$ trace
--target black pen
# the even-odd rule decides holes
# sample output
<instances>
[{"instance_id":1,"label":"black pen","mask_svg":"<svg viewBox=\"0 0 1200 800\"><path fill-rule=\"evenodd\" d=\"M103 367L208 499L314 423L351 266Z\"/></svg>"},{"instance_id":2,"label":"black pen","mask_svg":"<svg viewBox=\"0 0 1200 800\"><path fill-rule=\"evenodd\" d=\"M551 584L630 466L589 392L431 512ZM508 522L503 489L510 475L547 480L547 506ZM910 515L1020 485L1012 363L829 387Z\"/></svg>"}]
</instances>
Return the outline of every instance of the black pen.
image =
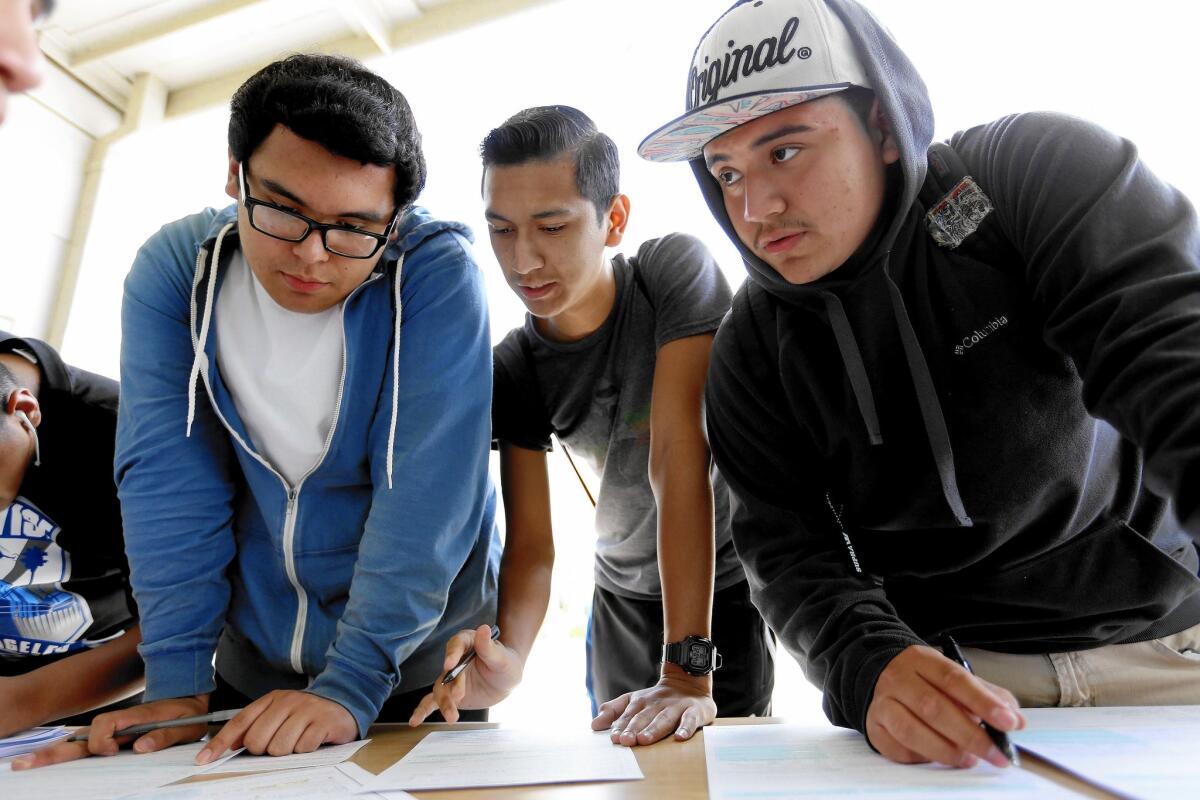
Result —
<instances>
[{"instance_id":1,"label":"black pen","mask_svg":"<svg viewBox=\"0 0 1200 800\"><path fill-rule=\"evenodd\" d=\"M1019 759L1016 748L1012 744L1007 734L997 729L985 721L981 721L981 726L997 748L1012 765L1019 766ZM968 661L966 660L953 637L949 635L945 635L942 640L941 648L944 655L962 667L969 673L975 675Z\"/></svg>"},{"instance_id":2,"label":"black pen","mask_svg":"<svg viewBox=\"0 0 1200 800\"><path fill-rule=\"evenodd\" d=\"M463 656L455 667L448 672L441 681L442 685L446 685L453 682L466 668L476 658L476 652L473 648ZM492 641L497 641L500 634L499 625L491 625L491 637Z\"/></svg>"},{"instance_id":3,"label":"black pen","mask_svg":"<svg viewBox=\"0 0 1200 800\"><path fill-rule=\"evenodd\" d=\"M161 729L187 726L199 724L209 724L228 721L244 709L238 708L213 712L201 715L160 721L137 725L115 731L111 734L111 738L116 738L132 735L138 735ZM66 742L87 741L89 734L85 732L69 737Z\"/></svg>"}]
</instances>

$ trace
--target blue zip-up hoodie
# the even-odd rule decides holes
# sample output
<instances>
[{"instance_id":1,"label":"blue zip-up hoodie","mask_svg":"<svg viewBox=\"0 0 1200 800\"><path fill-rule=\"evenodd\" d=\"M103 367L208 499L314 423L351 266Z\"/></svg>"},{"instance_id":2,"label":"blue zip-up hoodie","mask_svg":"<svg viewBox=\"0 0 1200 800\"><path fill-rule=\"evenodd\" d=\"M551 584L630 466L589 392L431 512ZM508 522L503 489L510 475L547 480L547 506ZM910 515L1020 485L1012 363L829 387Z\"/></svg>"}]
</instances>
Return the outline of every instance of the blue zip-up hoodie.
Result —
<instances>
[{"instance_id":1,"label":"blue zip-up hoodie","mask_svg":"<svg viewBox=\"0 0 1200 800\"><path fill-rule=\"evenodd\" d=\"M238 247L235 206L219 212L211 209L167 225L142 247L125 282L121 363L122 395L115 466L135 595L141 611L147 700L200 694L214 690L213 655L220 639L217 667L234 687L252 696L274 688L303 688L346 706L364 734L391 693L428 687L440 672L445 642L456 630L494 620L499 546L494 527L495 493L488 474L491 383L490 337L483 279L468 247L470 230L414 207L400 220L398 237L366 280L343 301L344 373L324 457L293 487L256 451L217 367L215 301L230 254Z\"/></svg>"}]
</instances>

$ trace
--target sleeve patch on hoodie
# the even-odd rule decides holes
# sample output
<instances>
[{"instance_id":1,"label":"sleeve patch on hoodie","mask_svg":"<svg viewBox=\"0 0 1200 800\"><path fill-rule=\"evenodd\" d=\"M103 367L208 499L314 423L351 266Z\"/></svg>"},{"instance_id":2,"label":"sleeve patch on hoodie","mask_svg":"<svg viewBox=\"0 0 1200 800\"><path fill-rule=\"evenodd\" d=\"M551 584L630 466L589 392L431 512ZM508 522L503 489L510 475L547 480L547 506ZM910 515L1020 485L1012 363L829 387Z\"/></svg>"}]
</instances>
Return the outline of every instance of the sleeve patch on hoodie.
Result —
<instances>
[{"instance_id":1,"label":"sleeve patch on hoodie","mask_svg":"<svg viewBox=\"0 0 1200 800\"><path fill-rule=\"evenodd\" d=\"M926 224L931 236L938 245L951 249L958 247L965 239L976 231L980 224L993 209L991 200L971 177L967 176L929 210L926 216Z\"/></svg>"}]
</instances>

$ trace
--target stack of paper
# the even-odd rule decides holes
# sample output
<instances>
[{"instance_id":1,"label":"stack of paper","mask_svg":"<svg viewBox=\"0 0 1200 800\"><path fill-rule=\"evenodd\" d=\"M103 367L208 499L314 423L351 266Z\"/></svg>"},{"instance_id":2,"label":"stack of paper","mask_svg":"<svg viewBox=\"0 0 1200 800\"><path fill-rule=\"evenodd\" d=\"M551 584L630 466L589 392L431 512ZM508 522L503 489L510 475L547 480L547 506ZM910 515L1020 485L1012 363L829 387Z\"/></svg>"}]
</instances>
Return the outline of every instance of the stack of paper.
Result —
<instances>
[{"instance_id":1,"label":"stack of paper","mask_svg":"<svg viewBox=\"0 0 1200 800\"><path fill-rule=\"evenodd\" d=\"M69 734L62 725L53 727L39 727L30 729L6 738L0 739L0 758L16 756L31 752L60 739L66 738Z\"/></svg>"}]
</instances>

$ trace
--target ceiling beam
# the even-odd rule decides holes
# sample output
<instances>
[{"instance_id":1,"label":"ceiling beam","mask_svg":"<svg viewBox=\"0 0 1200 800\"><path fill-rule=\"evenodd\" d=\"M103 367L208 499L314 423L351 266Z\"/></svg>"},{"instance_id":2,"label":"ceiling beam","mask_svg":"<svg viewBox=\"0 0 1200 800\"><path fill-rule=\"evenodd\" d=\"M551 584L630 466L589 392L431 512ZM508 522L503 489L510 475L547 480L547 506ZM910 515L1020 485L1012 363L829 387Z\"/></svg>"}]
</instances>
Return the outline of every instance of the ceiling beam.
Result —
<instances>
[{"instance_id":1,"label":"ceiling beam","mask_svg":"<svg viewBox=\"0 0 1200 800\"><path fill-rule=\"evenodd\" d=\"M556 0L451 0L446 3L428 8L420 17L406 21L392 28L387 37L391 50L410 46L514 13L550 3ZM232 71L218 77L172 91L167 101L166 116L171 118L198 112L227 101L244 81L274 59L267 58L257 65ZM380 55L379 45L371 36L361 34L326 41L306 48L309 52L324 52L340 54L363 60Z\"/></svg>"},{"instance_id":2,"label":"ceiling beam","mask_svg":"<svg viewBox=\"0 0 1200 800\"><path fill-rule=\"evenodd\" d=\"M260 0L215 0L209 4L195 7L176 15L123 31L72 51L70 55L70 67L80 67L137 47L187 29L231 14L264 1Z\"/></svg>"},{"instance_id":3,"label":"ceiling beam","mask_svg":"<svg viewBox=\"0 0 1200 800\"><path fill-rule=\"evenodd\" d=\"M135 78L127 109L119 126L94 142L84 169L84 177L75 214L73 218L71 236L59 271L57 296L52 307L45 338L55 346L61 348L71 310L74 302L84 255L90 234L109 153L114 144L136 133L161 123L166 106L167 88L153 75L142 73Z\"/></svg>"},{"instance_id":4,"label":"ceiling beam","mask_svg":"<svg viewBox=\"0 0 1200 800\"><path fill-rule=\"evenodd\" d=\"M366 36L373 42L381 54L388 54L391 50L390 33L387 22L375 0L340 0L340 2L333 2L333 6L352 27Z\"/></svg>"}]
</instances>

